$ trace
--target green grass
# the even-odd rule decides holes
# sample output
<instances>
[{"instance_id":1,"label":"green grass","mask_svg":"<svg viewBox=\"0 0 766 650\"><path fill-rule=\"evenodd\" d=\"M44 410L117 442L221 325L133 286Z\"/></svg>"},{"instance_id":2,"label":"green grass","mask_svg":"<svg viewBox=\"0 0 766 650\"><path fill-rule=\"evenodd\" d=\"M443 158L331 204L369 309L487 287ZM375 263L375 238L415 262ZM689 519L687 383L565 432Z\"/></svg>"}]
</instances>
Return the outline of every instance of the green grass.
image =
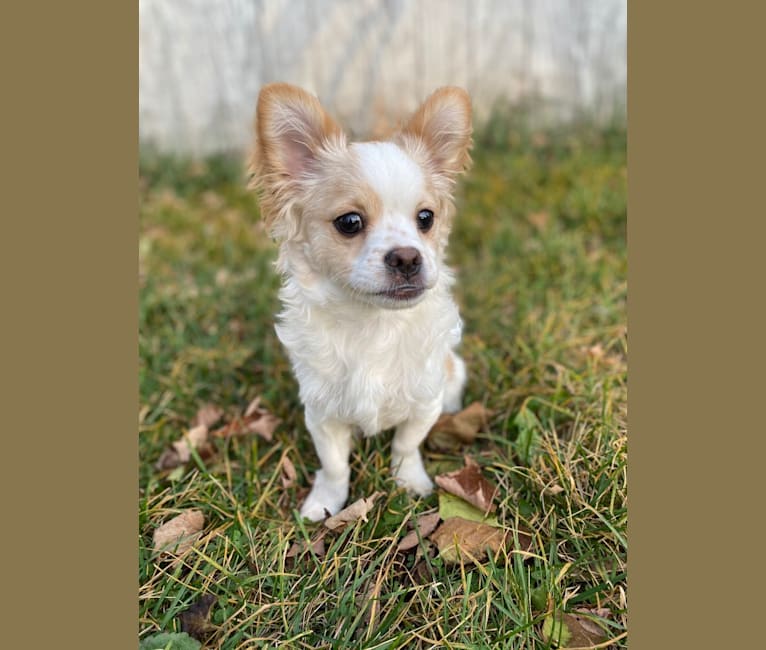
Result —
<instances>
[{"instance_id":1,"label":"green grass","mask_svg":"<svg viewBox=\"0 0 766 650\"><path fill-rule=\"evenodd\" d=\"M612 647L626 647L626 163L624 131L583 129L535 134L495 123L476 138L473 169L458 189L458 212L449 258L458 271L456 294L466 326L461 351L470 369L466 403L477 399L493 411L489 429L468 449L500 489L498 520L507 526L520 522L534 532L529 556L513 553L475 565L446 566L437 556L415 569L415 552L397 553L395 547L411 517L437 506L437 495L415 503L394 488L388 469L390 433L359 441L352 454L351 500L384 490L368 521L328 535L325 558L307 554L295 562L284 556L294 540L308 538L318 526L301 523L296 510L318 462L303 424L296 383L272 329L278 283L272 268L275 250L259 223L256 199L244 189L240 162L221 157L197 164L147 154L141 164L140 309L140 424L139 529L140 635L180 629L178 616L203 593L215 595L209 648L546 648L540 628L546 612L605 607ZM152 466L165 447L182 434L203 402L238 411L257 395L282 421L271 444L255 437L229 440L207 462L196 460L171 478ZM200 508L207 519L203 537L178 565L163 563L152 552L152 531L161 523L190 506ZM296 486L281 488L280 460L286 453L299 471ZM459 465L462 457L425 452L431 472Z\"/></svg>"}]
</instances>

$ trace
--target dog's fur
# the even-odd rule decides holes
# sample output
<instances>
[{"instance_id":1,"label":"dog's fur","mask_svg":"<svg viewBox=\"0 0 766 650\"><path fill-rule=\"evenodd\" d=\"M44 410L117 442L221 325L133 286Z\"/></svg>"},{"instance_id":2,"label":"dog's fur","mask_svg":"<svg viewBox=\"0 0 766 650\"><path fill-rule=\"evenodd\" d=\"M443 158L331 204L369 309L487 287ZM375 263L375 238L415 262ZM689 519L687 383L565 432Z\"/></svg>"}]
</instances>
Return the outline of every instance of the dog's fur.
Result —
<instances>
[{"instance_id":1,"label":"dog's fur","mask_svg":"<svg viewBox=\"0 0 766 650\"><path fill-rule=\"evenodd\" d=\"M283 305L276 330L290 357L305 408L305 420L322 466L300 513L315 522L340 510L348 498L350 472L348 458L355 429L369 436L396 426L392 447L392 471L398 483L417 495L428 495L433 486L422 464L419 446L442 411L458 411L465 378L465 365L453 351L461 336L461 319L449 292L454 276L444 265L444 255L454 210L451 193L456 177L470 165L471 109L467 93L453 86L436 90L389 142L351 143L314 96L287 84L269 84L260 91L256 117L256 139L251 169L255 188L259 188L263 218L280 245L278 268L285 278L279 295ZM336 217L353 212L364 220L363 230L352 236L343 235L335 226ZM433 225L426 232L418 226L422 210L433 212Z\"/></svg>"}]
</instances>

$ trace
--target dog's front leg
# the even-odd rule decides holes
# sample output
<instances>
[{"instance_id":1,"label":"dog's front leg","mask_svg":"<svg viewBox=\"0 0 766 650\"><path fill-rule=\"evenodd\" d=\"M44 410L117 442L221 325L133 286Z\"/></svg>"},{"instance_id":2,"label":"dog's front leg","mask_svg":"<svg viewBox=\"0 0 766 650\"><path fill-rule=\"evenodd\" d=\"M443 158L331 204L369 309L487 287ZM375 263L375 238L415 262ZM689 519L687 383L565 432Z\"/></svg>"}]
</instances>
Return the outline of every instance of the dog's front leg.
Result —
<instances>
[{"instance_id":1,"label":"dog's front leg","mask_svg":"<svg viewBox=\"0 0 766 650\"><path fill-rule=\"evenodd\" d=\"M432 492L433 485L425 470L419 449L420 445L441 413L441 399L428 409L422 411L397 427L392 444L392 460L391 464L394 477L397 483L411 492L419 496L426 496Z\"/></svg>"},{"instance_id":2,"label":"dog's front leg","mask_svg":"<svg viewBox=\"0 0 766 650\"><path fill-rule=\"evenodd\" d=\"M338 514L348 498L350 473L349 458L352 435L352 427L333 419L321 419L307 407L305 415L306 425L310 433L322 468L317 471L313 487L301 508L301 515L313 521L319 521L330 515Z\"/></svg>"}]
</instances>

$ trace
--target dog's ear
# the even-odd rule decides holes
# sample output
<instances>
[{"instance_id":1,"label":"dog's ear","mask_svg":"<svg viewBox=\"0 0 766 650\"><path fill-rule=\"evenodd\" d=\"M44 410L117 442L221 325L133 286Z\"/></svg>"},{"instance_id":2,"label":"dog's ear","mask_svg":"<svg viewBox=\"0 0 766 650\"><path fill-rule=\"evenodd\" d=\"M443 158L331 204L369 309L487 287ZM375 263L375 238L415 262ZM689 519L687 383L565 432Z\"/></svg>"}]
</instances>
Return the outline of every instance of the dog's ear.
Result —
<instances>
[{"instance_id":1,"label":"dog's ear","mask_svg":"<svg viewBox=\"0 0 766 650\"><path fill-rule=\"evenodd\" d=\"M316 97L295 86L282 83L273 83L263 87L259 95L256 113L257 154L265 172L295 178L310 170L311 165L320 149L330 141L337 141L343 138L341 129L324 110Z\"/></svg>"},{"instance_id":2,"label":"dog's ear","mask_svg":"<svg viewBox=\"0 0 766 650\"><path fill-rule=\"evenodd\" d=\"M278 239L288 238L295 233L298 225L292 206L296 195L295 190L296 184L302 176L309 175L320 151L325 147L345 147L345 136L340 128L324 110L316 97L295 86L282 83L273 83L262 87L257 103L255 128L256 136L249 168L251 179L250 187L260 190L261 213L266 225Z\"/></svg>"},{"instance_id":3,"label":"dog's ear","mask_svg":"<svg viewBox=\"0 0 766 650\"><path fill-rule=\"evenodd\" d=\"M472 113L470 99L466 91L457 87L450 86L439 88L428 97L402 129L402 135L406 142L414 139L425 145L427 156L435 171L453 177L468 168L471 162L470 153L472 142Z\"/></svg>"}]
</instances>

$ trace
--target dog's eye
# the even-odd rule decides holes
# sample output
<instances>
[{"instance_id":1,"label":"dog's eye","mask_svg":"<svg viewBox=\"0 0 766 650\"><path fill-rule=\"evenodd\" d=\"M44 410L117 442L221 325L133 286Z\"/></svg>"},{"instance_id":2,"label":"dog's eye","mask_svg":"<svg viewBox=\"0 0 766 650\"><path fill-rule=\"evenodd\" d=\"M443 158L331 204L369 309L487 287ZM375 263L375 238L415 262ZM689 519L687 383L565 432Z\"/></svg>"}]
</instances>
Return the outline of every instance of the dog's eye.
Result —
<instances>
[{"instance_id":1,"label":"dog's eye","mask_svg":"<svg viewBox=\"0 0 766 650\"><path fill-rule=\"evenodd\" d=\"M362 217L357 213L351 212L337 217L333 222L337 230L342 234L347 236L351 236L355 235L363 229L364 225Z\"/></svg>"},{"instance_id":2,"label":"dog's eye","mask_svg":"<svg viewBox=\"0 0 766 650\"><path fill-rule=\"evenodd\" d=\"M427 232L431 228L433 224L434 214L431 210L423 209L418 212L417 216L417 220L418 228L423 232Z\"/></svg>"}]
</instances>

